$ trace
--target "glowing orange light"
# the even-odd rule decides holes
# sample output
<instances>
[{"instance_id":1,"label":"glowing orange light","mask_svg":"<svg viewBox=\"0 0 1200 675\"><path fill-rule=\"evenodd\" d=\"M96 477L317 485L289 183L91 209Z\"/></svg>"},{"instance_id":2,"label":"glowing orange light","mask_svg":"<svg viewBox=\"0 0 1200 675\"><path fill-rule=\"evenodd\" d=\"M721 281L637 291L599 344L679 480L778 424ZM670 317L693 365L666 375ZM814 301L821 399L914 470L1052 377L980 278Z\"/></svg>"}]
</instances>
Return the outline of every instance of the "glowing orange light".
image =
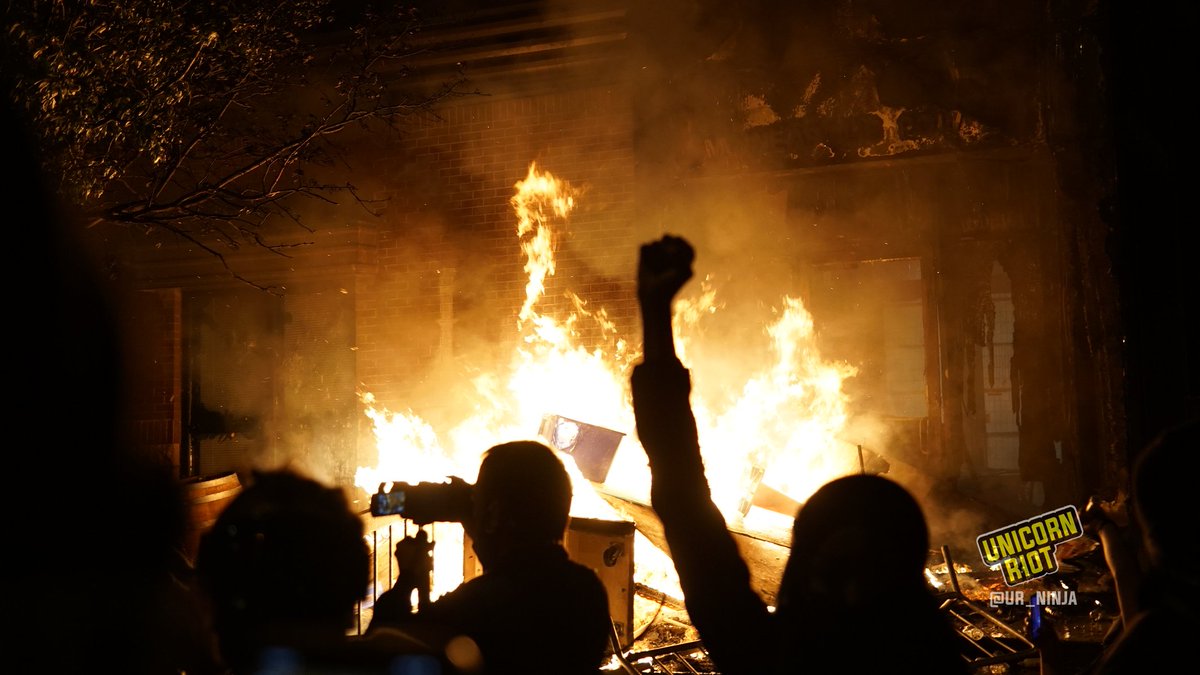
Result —
<instances>
[{"instance_id":1,"label":"glowing orange light","mask_svg":"<svg viewBox=\"0 0 1200 675\"><path fill-rule=\"evenodd\" d=\"M367 416L373 421L380 461L373 467L360 467L354 483L371 493L385 481L440 480L452 474L473 481L482 450L502 441L533 437L545 415L558 415L625 433L602 488L648 502L649 476L644 452L637 441L627 385L629 368L639 356L617 332L603 309L591 310L573 294L574 311L561 320L539 313L537 307L554 272L558 233L575 207L576 191L567 183L531 164L527 176L516 184L511 202L517 219L517 235L528 280L515 328L511 361L471 381L480 402L467 418L447 429L436 430L412 412L394 413L379 409L370 393L363 396ZM800 502L830 478L858 470L854 447L839 438L849 416L842 381L856 373L849 365L824 362L816 348L812 318L798 298L784 297L776 319L765 328L772 359L767 368L747 374L736 398L720 405L692 395L705 462L714 500L729 520L758 519L762 527L786 527L790 520L746 510L747 496L760 481ZM697 295L678 300L675 309L677 352L688 364L690 329L720 310L715 293L704 279ZM639 534L634 556L639 578L667 593L679 593L670 560ZM575 488L574 517L621 518L593 484L581 475L569 455L563 455ZM592 321L608 339L602 347L585 348L578 341L580 321ZM450 568L452 578L435 580L435 596L461 582L461 561L444 563L439 556L434 569ZM438 544L436 556L448 555L446 547Z\"/></svg>"}]
</instances>

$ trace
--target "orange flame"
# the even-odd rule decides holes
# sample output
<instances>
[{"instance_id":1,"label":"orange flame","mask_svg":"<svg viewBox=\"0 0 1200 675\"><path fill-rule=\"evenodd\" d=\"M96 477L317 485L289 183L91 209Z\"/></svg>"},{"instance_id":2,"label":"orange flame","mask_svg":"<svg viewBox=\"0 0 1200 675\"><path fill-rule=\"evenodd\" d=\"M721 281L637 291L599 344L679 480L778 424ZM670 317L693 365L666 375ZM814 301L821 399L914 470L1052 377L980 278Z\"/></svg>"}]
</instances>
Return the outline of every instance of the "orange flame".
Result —
<instances>
[{"instance_id":1,"label":"orange flame","mask_svg":"<svg viewBox=\"0 0 1200 675\"><path fill-rule=\"evenodd\" d=\"M517 192L510 200L518 219L517 233L521 248L527 259L524 269L529 278L526 287L526 298L519 314L519 319L522 323L535 317L533 306L545 291L545 279L555 273L554 253L556 242L555 232L549 225L550 217L565 218L574 208L573 190L549 173L538 173L535 163L531 163L527 177L515 185Z\"/></svg>"},{"instance_id":2,"label":"orange flame","mask_svg":"<svg viewBox=\"0 0 1200 675\"><path fill-rule=\"evenodd\" d=\"M439 480L452 474L473 481L482 450L501 441L533 437L545 415L557 415L627 433L616 452L604 486L606 491L648 501L649 476L645 455L636 438L627 384L628 369L637 357L601 308L593 310L571 293L574 311L560 321L535 310L555 269L556 233L575 207L575 188L531 164L526 178L516 183L512 201L528 283L517 321L515 346L508 368L482 374L472 381L479 400L474 413L441 435L413 413L379 411L369 393L362 397L374 425L380 462L374 467L360 467L354 483L370 492L387 480ZM855 447L838 438L847 419L847 399L840 385L856 372L850 365L825 363L816 349L812 318L798 299L787 297L776 320L767 329L773 361L769 368L749 375L733 403L716 406L692 395L712 496L728 519L744 519L748 496L761 481L801 502L826 480L857 470ZM705 279L697 296L677 300L675 311L677 352L686 365L691 329L719 310L716 294ZM639 578L653 578L653 586L668 593L679 593L670 561L639 533L634 556ZM581 475L570 455L562 454L575 488L574 517L620 518L591 482ZM606 338L603 345L588 349L578 343L580 321L592 321ZM461 570L461 559L443 563L446 546L436 547L435 569ZM435 581L434 597L462 581ZM771 515L760 515L762 527L788 527L791 522L771 522Z\"/></svg>"},{"instance_id":3,"label":"orange flame","mask_svg":"<svg viewBox=\"0 0 1200 675\"><path fill-rule=\"evenodd\" d=\"M812 318L798 298L785 297L778 319L767 329L775 359L767 370L753 375L742 388L740 397L724 411L697 416L708 475L728 477L713 484L714 499L728 518L739 518L743 501L757 479L801 501L831 478L855 471L857 457L853 445L839 438L847 420L847 398L841 387L843 380L857 373L850 365L823 362L816 348ZM754 480L746 476L757 469L761 472Z\"/></svg>"}]
</instances>

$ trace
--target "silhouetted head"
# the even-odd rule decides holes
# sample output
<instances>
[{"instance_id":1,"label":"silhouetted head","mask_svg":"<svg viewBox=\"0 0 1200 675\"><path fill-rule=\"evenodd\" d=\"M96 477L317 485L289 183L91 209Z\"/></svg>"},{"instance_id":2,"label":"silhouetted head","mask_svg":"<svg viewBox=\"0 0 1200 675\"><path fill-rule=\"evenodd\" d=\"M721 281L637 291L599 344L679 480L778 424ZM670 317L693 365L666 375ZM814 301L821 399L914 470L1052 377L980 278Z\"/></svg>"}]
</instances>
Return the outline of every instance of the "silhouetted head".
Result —
<instances>
[{"instance_id":1,"label":"silhouetted head","mask_svg":"<svg viewBox=\"0 0 1200 675\"><path fill-rule=\"evenodd\" d=\"M16 476L47 476L52 484L33 510L23 490L6 490L0 508L11 516L5 537L17 554L8 557L10 593L29 597L9 597L9 607L23 607L21 623L32 631L11 638L5 657L18 662L27 653L43 672L139 671L161 657L175 657L164 645L163 583L176 568L187 516L183 494L169 458L156 456L129 440L126 410L131 395L123 349L126 339L110 287L83 241L84 224L52 188L58 183L43 167L44 147L22 105L14 105L6 68L0 68L4 99L0 106L0 129L8 172L0 185L3 201L16 216L5 234L11 258L5 267L6 314L15 320L9 332L18 349L6 363L6 375L21 388L8 412L27 429L53 430L53 451L29 449L8 453L5 466ZM70 522L71 550L81 554L89 583L63 583L81 572L80 555L45 555L39 552L47 533L58 530ZM71 649L62 649L62 637L70 635Z\"/></svg>"},{"instance_id":2,"label":"silhouetted head","mask_svg":"<svg viewBox=\"0 0 1200 675\"><path fill-rule=\"evenodd\" d=\"M506 548L518 548L547 543L561 542L567 525L572 498L572 485L563 463L552 449L542 443L534 441L515 441L494 446L485 452L473 491L473 514L469 533L481 562L486 566Z\"/></svg>"},{"instance_id":3,"label":"silhouetted head","mask_svg":"<svg viewBox=\"0 0 1200 675\"><path fill-rule=\"evenodd\" d=\"M1135 460L1132 493L1135 513L1143 534L1143 542L1153 563L1161 567L1169 567L1180 572L1190 569L1193 576L1200 557L1200 544L1195 536L1195 522L1192 516L1197 510L1191 494L1200 471L1200 420L1193 420L1162 432Z\"/></svg>"},{"instance_id":4,"label":"silhouetted head","mask_svg":"<svg viewBox=\"0 0 1200 675\"><path fill-rule=\"evenodd\" d=\"M875 475L853 475L834 480L824 485L803 504L794 521L792 550L781 585L778 602L780 608L795 602L819 602L844 608L881 601L889 596L924 588L924 568L928 553L928 531L922 510L909 492L893 481Z\"/></svg>"},{"instance_id":5,"label":"silhouetted head","mask_svg":"<svg viewBox=\"0 0 1200 675\"><path fill-rule=\"evenodd\" d=\"M246 488L223 510L210 530L202 537L196 561L196 573L212 602L214 627L219 637L222 655L236 671L252 663L264 641L283 635L340 636L350 627L356 603L365 596L369 575L369 557L362 520L353 512L343 492L287 470L256 472Z\"/></svg>"}]
</instances>

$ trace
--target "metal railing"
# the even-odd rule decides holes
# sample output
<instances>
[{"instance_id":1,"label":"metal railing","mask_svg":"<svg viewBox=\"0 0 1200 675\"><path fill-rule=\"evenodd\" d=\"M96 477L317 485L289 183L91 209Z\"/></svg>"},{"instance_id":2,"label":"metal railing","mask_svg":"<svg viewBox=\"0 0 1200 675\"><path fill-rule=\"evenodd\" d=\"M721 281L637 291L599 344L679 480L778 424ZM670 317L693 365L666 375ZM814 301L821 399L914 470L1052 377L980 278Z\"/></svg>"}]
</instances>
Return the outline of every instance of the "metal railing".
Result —
<instances>
[{"instance_id":1,"label":"metal railing","mask_svg":"<svg viewBox=\"0 0 1200 675\"><path fill-rule=\"evenodd\" d=\"M614 657L620 672L630 675L647 675L651 674L672 675L719 675L719 672L712 663L704 646L699 640L639 651L617 652Z\"/></svg>"},{"instance_id":2,"label":"metal railing","mask_svg":"<svg viewBox=\"0 0 1200 675\"><path fill-rule=\"evenodd\" d=\"M942 554L948 571L951 589L940 594L940 607L961 639L965 641L963 652L970 668L979 671L998 664L1014 665L1040 658L1036 646L1017 629L1006 623L982 605L969 599L962 593L948 548L942 546ZM611 642L613 656L609 667L603 671L628 675L720 675L702 643L696 640L648 649L622 649L614 626ZM419 527L399 516L377 517L363 514L372 573L368 595L359 603L356 614L355 629L359 635L369 627L375 601L394 584L399 572L392 554L397 543L406 536L414 536Z\"/></svg>"},{"instance_id":3,"label":"metal railing","mask_svg":"<svg viewBox=\"0 0 1200 675\"><path fill-rule=\"evenodd\" d=\"M1001 619L982 605L967 598L962 592L948 546L941 546L941 552L947 568L951 590L940 594L941 600L940 607L958 636L964 641L963 653L970 667L977 671L1003 664L1011 665L1040 660L1040 653L1035 644L1021 632Z\"/></svg>"},{"instance_id":4,"label":"metal railing","mask_svg":"<svg viewBox=\"0 0 1200 675\"><path fill-rule=\"evenodd\" d=\"M380 595L392 587L399 573L393 554L397 542L407 535L415 534L415 526L399 516L374 516L367 512L360 514L363 519L365 530L365 540L368 546L371 573L368 591L365 598L358 603L354 631L358 634L365 632L373 615L374 604Z\"/></svg>"}]
</instances>

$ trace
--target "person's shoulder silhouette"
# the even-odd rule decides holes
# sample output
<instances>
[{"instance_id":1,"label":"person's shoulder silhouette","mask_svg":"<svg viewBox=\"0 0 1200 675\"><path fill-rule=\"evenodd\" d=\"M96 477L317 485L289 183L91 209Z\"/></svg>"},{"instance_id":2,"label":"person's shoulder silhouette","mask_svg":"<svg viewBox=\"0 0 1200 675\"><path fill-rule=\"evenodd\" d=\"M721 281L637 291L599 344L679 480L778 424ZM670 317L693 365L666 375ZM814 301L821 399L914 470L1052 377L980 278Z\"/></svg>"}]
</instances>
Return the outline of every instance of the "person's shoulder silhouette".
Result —
<instances>
[{"instance_id":1,"label":"person's shoulder silhouette","mask_svg":"<svg viewBox=\"0 0 1200 675\"><path fill-rule=\"evenodd\" d=\"M573 493L569 475L557 454L542 442L521 440L495 445L485 452L471 496L472 512L463 525L484 571L412 615L394 613L372 622L372 629L388 625L404 629L422 625L435 625L446 635L464 635L478 646L487 673L597 673L606 655L611 627L606 590L594 571L570 559L563 545Z\"/></svg>"},{"instance_id":2,"label":"person's shoulder silhouette","mask_svg":"<svg viewBox=\"0 0 1200 675\"><path fill-rule=\"evenodd\" d=\"M196 575L212 607L213 622L223 660L236 673L256 672L264 657L293 658L299 662L341 649L353 619L357 602L365 595L369 572L369 553L364 537L364 526L340 490L290 470L255 471L241 492L225 507L209 530L202 536L196 559Z\"/></svg>"},{"instance_id":3,"label":"person's shoulder silhouette","mask_svg":"<svg viewBox=\"0 0 1200 675\"><path fill-rule=\"evenodd\" d=\"M921 507L911 493L900 484L880 475L858 474L835 479L821 486L801 507L794 521L791 553L779 588L777 615L809 645L823 645L822 657L843 672L880 672L891 664L903 667L919 665L924 673L965 673L965 663L952 630L925 581L924 570L929 550L928 527ZM877 650L853 650L862 633L870 634ZM812 663L812 655L797 657L797 663Z\"/></svg>"},{"instance_id":4,"label":"person's shoulder silhouette","mask_svg":"<svg viewBox=\"0 0 1200 675\"><path fill-rule=\"evenodd\" d=\"M750 585L750 570L712 497L707 482L695 417L690 407L691 377L674 350L671 304L691 276L695 253L688 241L668 234L641 247L638 266L638 297L642 315L644 351L630 378L638 436L651 466L651 503L659 517L683 590L688 613L720 671L731 673L833 672L845 673L904 672L965 673L967 668L957 649L954 636L924 581L924 564L929 552L927 524L918 503L899 483L874 475L850 475L827 483L803 504L794 521L792 546L773 609Z\"/></svg>"},{"instance_id":5,"label":"person's shoulder silhouette","mask_svg":"<svg viewBox=\"0 0 1200 675\"><path fill-rule=\"evenodd\" d=\"M12 646L5 659L41 672L87 672L114 670L131 673L177 672L190 655L175 651L173 616L163 606L170 594L176 551L187 525L184 499L170 465L136 451L124 436L123 411L130 395L125 383L124 344L113 297L80 235L84 230L72 208L55 194L56 179L43 164L45 157L33 124L12 100L6 81L2 125L8 170L3 185L4 202L17 214L6 233L14 259L4 267L10 317L16 318L9 335L18 346L7 373L18 394L10 399L11 414L25 428L49 431L45 443L11 452L8 466L14 475L42 479L44 487L32 495L23 490L5 490L3 504L6 514L26 514L12 520L6 532L10 578L18 580L6 609L24 608L10 623Z\"/></svg>"},{"instance_id":6,"label":"person's shoulder silhouette","mask_svg":"<svg viewBox=\"0 0 1200 675\"><path fill-rule=\"evenodd\" d=\"M1100 675L1151 672L1171 672L1189 657L1188 644L1200 627L1200 545L1195 536L1194 505L1191 501L1192 484L1200 467L1200 420L1193 419L1163 431L1135 458L1132 485L1133 511L1142 536L1142 548L1149 565L1139 595L1139 611L1104 655L1095 671Z\"/></svg>"}]
</instances>

